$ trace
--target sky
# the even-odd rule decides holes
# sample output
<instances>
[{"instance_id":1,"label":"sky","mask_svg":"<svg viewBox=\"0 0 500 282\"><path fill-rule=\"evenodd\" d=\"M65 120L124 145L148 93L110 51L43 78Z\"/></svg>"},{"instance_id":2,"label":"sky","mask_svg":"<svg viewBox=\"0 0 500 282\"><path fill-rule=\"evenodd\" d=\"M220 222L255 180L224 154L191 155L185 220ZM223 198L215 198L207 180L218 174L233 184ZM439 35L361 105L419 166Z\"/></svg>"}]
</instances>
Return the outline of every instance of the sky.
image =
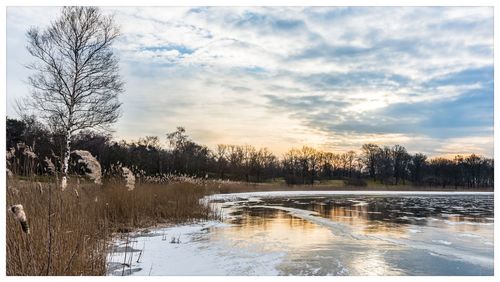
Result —
<instances>
[{"instance_id":1,"label":"sky","mask_svg":"<svg viewBox=\"0 0 500 282\"><path fill-rule=\"evenodd\" d=\"M105 7L102 13L113 14L123 34L113 46L120 60L120 72L125 83L125 90L120 99L123 104L121 118L113 127L115 140L134 140L146 136L159 136L166 146L165 134L182 125L195 141L213 148L220 143L266 147L280 155L291 148L306 145L333 152L357 150L365 143L391 146L397 144L405 146L410 152L422 152L434 157L475 153L493 157L493 7L171 7ZM30 73L24 66L33 60L26 50L26 30L31 26L45 27L58 16L60 7L8 7L7 12L7 116L16 117L15 101L30 94L26 80Z\"/></svg>"}]
</instances>

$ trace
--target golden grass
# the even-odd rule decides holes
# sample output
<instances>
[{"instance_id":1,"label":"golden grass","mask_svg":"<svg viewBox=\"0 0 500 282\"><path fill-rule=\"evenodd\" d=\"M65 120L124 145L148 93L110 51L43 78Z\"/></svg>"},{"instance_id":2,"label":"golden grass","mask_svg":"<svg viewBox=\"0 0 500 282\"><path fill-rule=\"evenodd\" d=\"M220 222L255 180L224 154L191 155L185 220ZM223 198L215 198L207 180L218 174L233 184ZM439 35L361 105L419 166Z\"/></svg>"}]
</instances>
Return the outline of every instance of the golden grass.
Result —
<instances>
[{"instance_id":1,"label":"golden grass","mask_svg":"<svg viewBox=\"0 0 500 282\"><path fill-rule=\"evenodd\" d=\"M106 202L108 213L108 220L112 223L115 230L119 230L124 228L149 227L164 223L177 223L186 222L203 219L208 220L217 216L207 206L200 204L199 200L206 195L208 190L205 186L188 183L172 183L168 184L143 184L131 191L127 191L122 187L118 185L108 186L104 194L104 201Z\"/></svg>"},{"instance_id":2,"label":"golden grass","mask_svg":"<svg viewBox=\"0 0 500 282\"><path fill-rule=\"evenodd\" d=\"M121 183L109 183L103 186L98 186L93 184L71 185L63 192L54 183L43 183L9 179L7 187L7 208L15 204L23 204L31 234L24 233L18 221L8 211L7 218L7 256L7 275L104 275L106 271L106 257L110 241L114 232L126 232L138 227L146 227L155 226L159 223L174 223L213 218L218 215L198 201L209 191L206 186L187 183L175 183L159 185L144 184L129 192Z\"/></svg>"},{"instance_id":3,"label":"golden grass","mask_svg":"<svg viewBox=\"0 0 500 282\"><path fill-rule=\"evenodd\" d=\"M28 223L30 227L30 234L23 233L20 225L11 215L7 214L6 240L7 244L7 275L99 275L105 273L105 264L108 232L104 205L102 201L94 202L94 198L102 193L95 186L77 190L78 194L72 189L62 192L53 184L46 184L42 185L35 182L24 182L18 181L7 185L7 205L22 204L26 213Z\"/></svg>"}]
</instances>

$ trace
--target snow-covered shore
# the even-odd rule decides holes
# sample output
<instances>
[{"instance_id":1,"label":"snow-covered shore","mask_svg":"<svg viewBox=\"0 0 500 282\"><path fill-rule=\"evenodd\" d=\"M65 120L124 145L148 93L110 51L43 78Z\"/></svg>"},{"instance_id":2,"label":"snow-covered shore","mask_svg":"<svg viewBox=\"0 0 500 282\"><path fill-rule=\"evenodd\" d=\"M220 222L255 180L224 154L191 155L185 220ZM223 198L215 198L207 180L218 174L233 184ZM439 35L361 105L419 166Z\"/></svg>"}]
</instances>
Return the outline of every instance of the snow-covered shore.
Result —
<instances>
[{"instance_id":1,"label":"snow-covered shore","mask_svg":"<svg viewBox=\"0 0 500 282\"><path fill-rule=\"evenodd\" d=\"M207 221L198 223L158 229L145 234L136 233L129 236L128 243L126 238L116 240L114 247L115 251L110 253L108 259L108 275L137 275L141 276L156 275L181 275L185 276L196 275L278 275L275 267L285 253L265 253L256 251L249 248L238 248L223 240L209 240L208 236L211 229L228 227L228 224L215 221Z\"/></svg>"}]
</instances>

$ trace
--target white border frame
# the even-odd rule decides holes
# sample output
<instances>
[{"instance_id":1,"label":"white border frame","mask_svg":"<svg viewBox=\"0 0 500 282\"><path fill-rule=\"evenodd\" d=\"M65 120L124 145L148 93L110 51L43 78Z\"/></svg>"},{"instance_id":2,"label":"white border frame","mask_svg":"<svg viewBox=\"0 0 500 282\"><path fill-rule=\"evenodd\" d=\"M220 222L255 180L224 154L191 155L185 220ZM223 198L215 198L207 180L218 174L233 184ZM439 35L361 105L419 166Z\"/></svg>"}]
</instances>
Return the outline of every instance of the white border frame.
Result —
<instances>
[{"instance_id":1,"label":"white border frame","mask_svg":"<svg viewBox=\"0 0 500 282\"><path fill-rule=\"evenodd\" d=\"M3 95L0 109L3 120L0 124L0 134L5 134L6 100L6 15L8 6L58 6L71 5L120 6L492 6L496 10L496 2L492 0L481 0L471 1L457 0L453 1L449 0L409 0L405 1L385 0L359 0L355 1L341 0L333 1L311 0L239 0L235 1L225 0L210 0L206 1L194 0L175 1L149 0L131 0L126 2L115 0L82 0L78 1L58 0L3 0L3 12L0 16L2 27L0 32L1 44L1 56L0 61L2 65L0 72L0 78ZM485 277L451 276L453 277L441 276L420 277L402 276L362 277L358 276L338 277L265 277L243 276L234 277L230 276L225 277L211 276L168 276L164 277L158 276L145 279L157 281L179 281L186 282L194 280L208 282L221 282L238 280L246 282L265 281L281 281L291 282L308 280L323 281L327 279L337 279L345 281L357 281L361 279L365 281L418 281L425 280L430 282L447 280L460 281L468 281L472 279L478 281L493 281L500 269L499 260L494 261L495 276ZM42 281L74 279L78 280L97 279L105 279L109 281L132 281L138 279L134 277L10 277L6 276L7 281L24 281L34 279ZM2 208L2 214L0 218L0 235L3 243L0 249L0 275L5 277L6 269L6 221L6 210ZM494 12L494 50L497 50L499 35L499 21ZM0 195L2 203L6 202L5 193L6 178L5 173L0 173L0 181L2 189ZM499 143L497 136L498 114L494 114L494 124L495 148ZM0 138L0 147L5 148L5 135ZM494 99L495 113L500 105L498 99ZM495 240L499 234L498 224L495 224ZM500 160L497 150L493 150L495 159ZM499 175L498 162L495 166L495 176ZM498 57L494 56L494 66L498 65ZM0 162L2 171L5 171L5 162ZM495 254L498 254L498 244L494 245ZM494 73L495 82L499 81L497 72ZM1 149L1 156L5 159L5 151ZM494 208L497 215L499 210L497 203ZM495 202L498 203L498 198L495 194ZM495 186L496 189L498 185L498 179Z\"/></svg>"}]
</instances>

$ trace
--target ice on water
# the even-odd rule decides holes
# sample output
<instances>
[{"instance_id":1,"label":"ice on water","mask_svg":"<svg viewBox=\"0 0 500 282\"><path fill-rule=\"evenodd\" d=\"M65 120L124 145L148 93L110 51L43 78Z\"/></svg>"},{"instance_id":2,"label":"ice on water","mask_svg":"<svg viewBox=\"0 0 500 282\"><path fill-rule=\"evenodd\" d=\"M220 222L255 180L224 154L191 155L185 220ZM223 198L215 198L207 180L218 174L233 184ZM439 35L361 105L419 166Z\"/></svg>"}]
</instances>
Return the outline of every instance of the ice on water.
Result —
<instances>
[{"instance_id":1,"label":"ice on water","mask_svg":"<svg viewBox=\"0 0 500 282\"><path fill-rule=\"evenodd\" d=\"M305 191L301 192L268 192L213 195L204 200L220 207L226 216L224 222L205 222L159 229L145 235L138 235L131 239L117 239L115 251L110 253L108 271L110 275L493 275L493 193L393 192L354 192L350 191L322 192ZM131 251L123 252L125 243Z\"/></svg>"}]
</instances>

